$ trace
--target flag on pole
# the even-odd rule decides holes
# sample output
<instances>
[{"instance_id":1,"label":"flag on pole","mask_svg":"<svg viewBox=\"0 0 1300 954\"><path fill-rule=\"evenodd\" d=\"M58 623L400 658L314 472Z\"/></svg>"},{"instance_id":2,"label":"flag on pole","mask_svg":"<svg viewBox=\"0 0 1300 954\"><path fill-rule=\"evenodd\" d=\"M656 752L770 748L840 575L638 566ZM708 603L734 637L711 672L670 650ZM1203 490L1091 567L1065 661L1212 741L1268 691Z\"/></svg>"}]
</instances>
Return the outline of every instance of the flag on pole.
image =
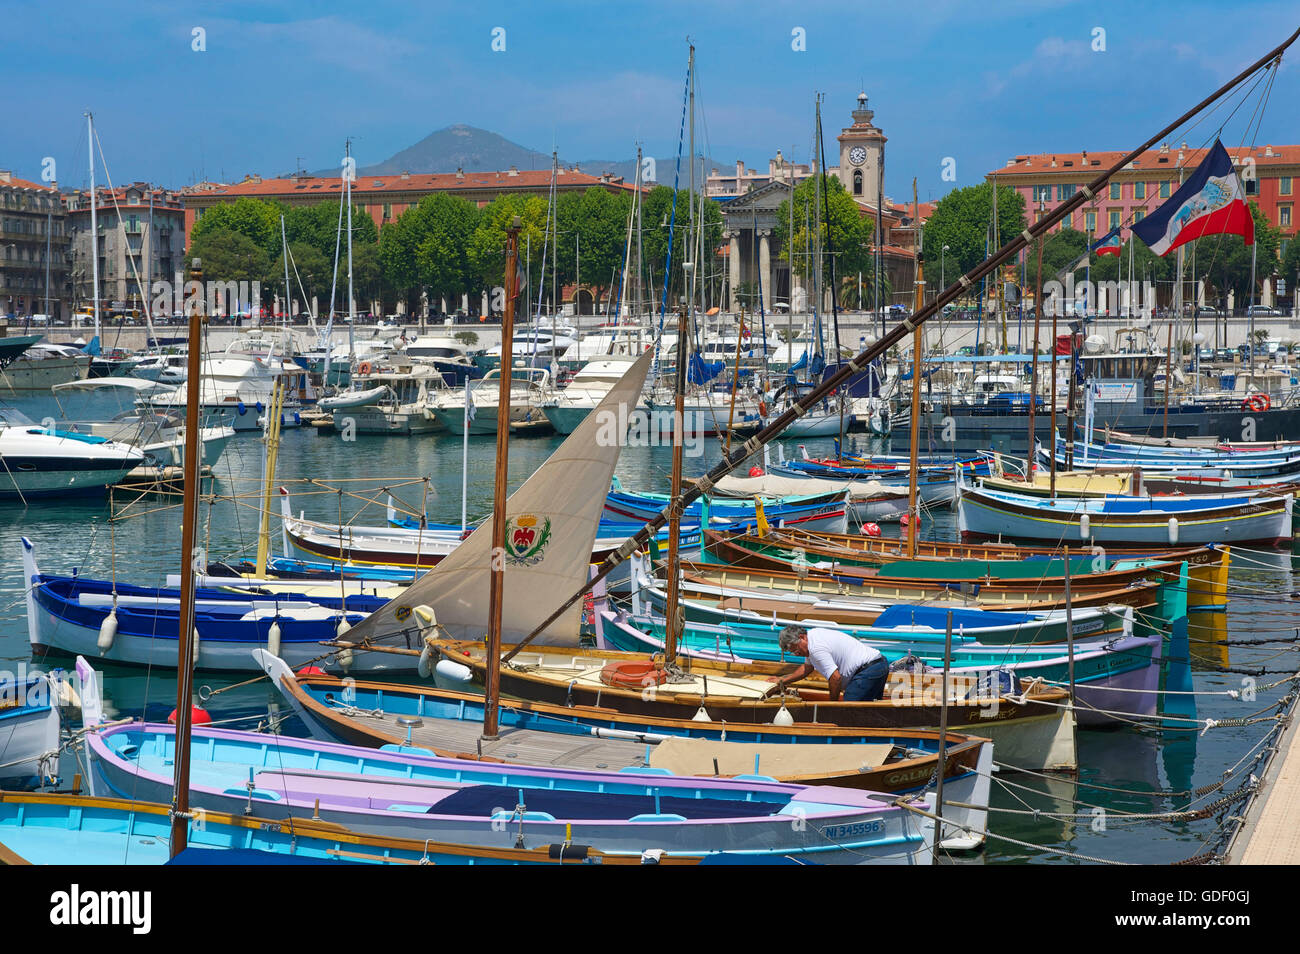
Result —
<instances>
[{"instance_id":1,"label":"flag on pole","mask_svg":"<svg viewBox=\"0 0 1300 954\"><path fill-rule=\"evenodd\" d=\"M1240 234L1248 245L1254 244L1254 220L1246 202L1242 184L1222 143L1217 140L1204 161L1174 195L1149 216L1130 227L1157 255L1163 256L1182 245L1206 235L1223 234Z\"/></svg>"},{"instance_id":2,"label":"flag on pole","mask_svg":"<svg viewBox=\"0 0 1300 954\"><path fill-rule=\"evenodd\" d=\"M1095 253L1099 256L1108 254L1119 257L1121 253L1121 240L1120 235L1121 227L1117 226L1090 246L1090 251Z\"/></svg>"},{"instance_id":3,"label":"flag on pole","mask_svg":"<svg viewBox=\"0 0 1300 954\"><path fill-rule=\"evenodd\" d=\"M474 422L476 415L476 406L473 400L470 378L466 377L465 382L465 420L466 426Z\"/></svg>"}]
</instances>

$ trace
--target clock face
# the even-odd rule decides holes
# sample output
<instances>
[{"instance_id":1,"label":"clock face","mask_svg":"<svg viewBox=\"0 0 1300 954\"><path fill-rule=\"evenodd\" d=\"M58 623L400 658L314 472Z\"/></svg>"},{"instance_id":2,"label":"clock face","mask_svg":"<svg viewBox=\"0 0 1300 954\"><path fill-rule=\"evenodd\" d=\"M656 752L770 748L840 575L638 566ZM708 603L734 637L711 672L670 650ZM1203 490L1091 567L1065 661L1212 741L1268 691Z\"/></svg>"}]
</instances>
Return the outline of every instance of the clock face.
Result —
<instances>
[{"instance_id":1,"label":"clock face","mask_svg":"<svg viewBox=\"0 0 1300 954\"><path fill-rule=\"evenodd\" d=\"M865 148L861 146L854 146L849 153L849 159L852 164L857 165L861 165L865 160L867 156L867 152Z\"/></svg>"}]
</instances>

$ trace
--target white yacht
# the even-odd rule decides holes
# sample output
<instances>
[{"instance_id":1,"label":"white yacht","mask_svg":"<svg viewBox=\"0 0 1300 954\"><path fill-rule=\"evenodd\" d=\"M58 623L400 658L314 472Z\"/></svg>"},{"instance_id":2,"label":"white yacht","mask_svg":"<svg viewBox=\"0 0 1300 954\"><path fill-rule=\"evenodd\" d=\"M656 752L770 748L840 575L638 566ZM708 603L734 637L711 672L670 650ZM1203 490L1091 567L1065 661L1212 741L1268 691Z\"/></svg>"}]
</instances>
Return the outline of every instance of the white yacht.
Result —
<instances>
[{"instance_id":1,"label":"white yacht","mask_svg":"<svg viewBox=\"0 0 1300 954\"><path fill-rule=\"evenodd\" d=\"M132 377L102 377L64 383L52 389L63 419L54 425L60 432L85 435L136 447L153 463L162 466L182 466L186 429L183 419L177 415L160 413L139 406L140 399L150 394L169 391L164 385ZM201 432L201 461L210 465L219 459L236 430L218 421L207 421Z\"/></svg>"},{"instance_id":2,"label":"white yacht","mask_svg":"<svg viewBox=\"0 0 1300 954\"><path fill-rule=\"evenodd\" d=\"M570 434L624 375L636 358L632 356L608 355L589 362L570 380L566 387L556 390L553 395L541 405L543 413L559 434Z\"/></svg>"},{"instance_id":3,"label":"white yacht","mask_svg":"<svg viewBox=\"0 0 1300 954\"><path fill-rule=\"evenodd\" d=\"M403 349L403 353L411 362L429 366L438 372L448 387L461 387L466 379L479 376L479 370L470 356L469 348L461 341L448 334L419 336L408 342Z\"/></svg>"},{"instance_id":4,"label":"white yacht","mask_svg":"<svg viewBox=\"0 0 1300 954\"><path fill-rule=\"evenodd\" d=\"M30 345L16 358L0 369L0 395L27 395L47 393L54 385L87 378L92 360L91 356L75 345L55 344L41 341Z\"/></svg>"},{"instance_id":5,"label":"white yacht","mask_svg":"<svg viewBox=\"0 0 1300 954\"><path fill-rule=\"evenodd\" d=\"M402 364L352 376L352 389L318 402L319 407L334 412L335 428L354 427L356 433L406 435L432 432L441 429L442 425L425 411L431 396L447 389L439 372L432 367L420 364Z\"/></svg>"},{"instance_id":6,"label":"white yacht","mask_svg":"<svg viewBox=\"0 0 1300 954\"><path fill-rule=\"evenodd\" d=\"M543 406L552 395L552 384L549 369L516 367L511 376L511 393L510 424L532 423L544 418ZM497 430L501 368L493 368L482 378L469 384L468 390L473 407L472 419L468 428L470 434L495 434ZM459 435L465 433L466 403L466 387L448 389L438 394L427 407L426 412L433 416L451 432Z\"/></svg>"},{"instance_id":7,"label":"white yacht","mask_svg":"<svg viewBox=\"0 0 1300 954\"><path fill-rule=\"evenodd\" d=\"M296 363L273 357L264 358L226 353L219 357L205 357L201 366L200 399L205 421L218 413L238 431L260 430L262 425L260 420L271 400L276 378L287 378L290 391L284 402L282 427L297 427L301 422L301 404L298 397L306 388L306 369ZM157 395L145 397L142 402L152 409L183 415L186 403L184 388L176 388Z\"/></svg>"},{"instance_id":8,"label":"white yacht","mask_svg":"<svg viewBox=\"0 0 1300 954\"><path fill-rule=\"evenodd\" d=\"M128 444L113 442L101 437L66 432L36 424L14 409L0 409L0 498L15 499L25 502L33 498L103 493L107 487L120 481L125 475L145 461L143 452Z\"/></svg>"}]
</instances>

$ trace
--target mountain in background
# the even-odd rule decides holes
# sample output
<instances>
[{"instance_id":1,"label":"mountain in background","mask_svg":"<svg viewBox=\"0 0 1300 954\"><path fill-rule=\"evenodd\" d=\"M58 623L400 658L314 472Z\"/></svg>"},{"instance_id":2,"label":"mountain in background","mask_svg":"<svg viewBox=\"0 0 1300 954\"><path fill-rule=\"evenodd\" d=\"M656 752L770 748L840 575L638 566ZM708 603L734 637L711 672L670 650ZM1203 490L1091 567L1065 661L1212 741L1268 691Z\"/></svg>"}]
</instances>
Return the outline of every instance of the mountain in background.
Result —
<instances>
[{"instance_id":1,"label":"mountain in background","mask_svg":"<svg viewBox=\"0 0 1300 954\"><path fill-rule=\"evenodd\" d=\"M456 124L437 131L411 146L376 164L358 167L358 175L391 175L407 172L416 174L437 173L500 171L514 167L518 169L544 169L550 166L552 154L527 148L490 131L463 124ZM635 172L635 157L622 160L589 159L576 161L580 170L595 175L607 172L632 183ZM676 158L656 158L656 170L659 181L671 186ZM704 167L708 170L734 166L707 159ZM332 169L313 173L320 176L337 176L339 171ZM570 169L575 163L564 157L559 157L561 165ZM686 186L688 170L683 165L681 185Z\"/></svg>"}]
</instances>

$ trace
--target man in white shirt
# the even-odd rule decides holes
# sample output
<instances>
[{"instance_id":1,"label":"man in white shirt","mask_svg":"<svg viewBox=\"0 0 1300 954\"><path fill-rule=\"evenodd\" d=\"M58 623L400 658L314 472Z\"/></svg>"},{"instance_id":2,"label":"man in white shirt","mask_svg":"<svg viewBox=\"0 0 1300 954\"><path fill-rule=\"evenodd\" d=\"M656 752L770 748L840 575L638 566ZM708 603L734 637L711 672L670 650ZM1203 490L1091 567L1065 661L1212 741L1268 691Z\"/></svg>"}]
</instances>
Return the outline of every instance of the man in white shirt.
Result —
<instances>
[{"instance_id":1,"label":"man in white shirt","mask_svg":"<svg viewBox=\"0 0 1300 954\"><path fill-rule=\"evenodd\" d=\"M817 671L828 681L831 701L838 701L842 695L844 701L872 701L881 699L889 670L887 661L879 651L840 631L827 628L808 629L793 625L784 627L779 636L780 645L784 653L806 657L808 661L792 673L778 680L772 691L783 688Z\"/></svg>"}]
</instances>

